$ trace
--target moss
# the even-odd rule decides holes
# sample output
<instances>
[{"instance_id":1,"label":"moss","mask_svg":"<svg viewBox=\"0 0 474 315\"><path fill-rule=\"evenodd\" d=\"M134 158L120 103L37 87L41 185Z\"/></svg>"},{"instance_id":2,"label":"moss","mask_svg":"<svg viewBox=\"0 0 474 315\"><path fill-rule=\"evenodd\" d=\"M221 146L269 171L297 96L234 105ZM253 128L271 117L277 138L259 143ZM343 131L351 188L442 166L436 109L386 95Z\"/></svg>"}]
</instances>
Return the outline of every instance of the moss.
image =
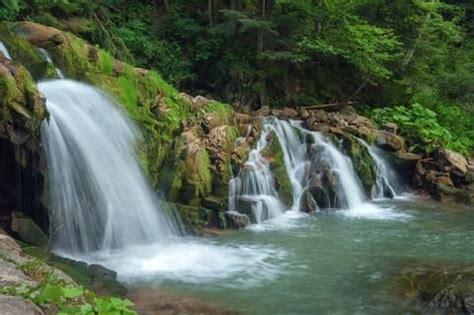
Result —
<instances>
[{"instance_id":1,"label":"moss","mask_svg":"<svg viewBox=\"0 0 474 315\"><path fill-rule=\"evenodd\" d=\"M200 148L199 150L187 158L185 162L186 169L186 173L185 182L190 185L194 186L194 196L189 204L196 206L200 204L202 198L208 195L211 191L212 181L211 168L211 164L208 152L205 148Z\"/></svg>"},{"instance_id":2,"label":"moss","mask_svg":"<svg viewBox=\"0 0 474 315\"><path fill-rule=\"evenodd\" d=\"M55 73L51 73L51 67L49 64L37 48L22 38L11 32L7 24L3 23L0 23L0 38L7 48L14 62L23 65L31 74L35 80L55 77ZM53 76L49 75L53 74Z\"/></svg>"},{"instance_id":3,"label":"moss","mask_svg":"<svg viewBox=\"0 0 474 315\"><path fill-rule=\"evenodd\" d=\"M270 161L270 167L276 181L280 198L288 205L292 203L292 188L291 181L287 173L285 164L283 151L278 140L277 136L272 131L272 137L270 145L266 148L262 154L266 159Z\"/></svg>"},{"instance_id":4,"label":"moss","mask_svg":"<svg viewBox=\"0 0 474 315\"><path fill-rule=\"evenodd\" d=\"M346 149L347 153L351 159L355 170L364 187L366 194L370 195L372 188L375 183L376 177L376 172L374 164L369 152L368 152L367 148L359 143L356 138L352 136L352 137L344 142L349 143L348 147Z\"/></svg>"},{"instance_id":5,"label":"moss","mask_svg":"<svg viewBox=\"0 0 474 315\"><path fill-rule=\"evenodd\" d=\"M169 153L172 141L181 129L181 122L188 119L190 115L189 108L179 95L178 91L168 84L155 71L140 71L125 63L120 63L120 69L115 69L116 62L110 54L103 50L89 45L83 40L65 32L63 43L50 49L54 61L65 73L67 77L85 81L99 87L118 100L134 121L138 123L142 128L145 138L144 144L140 146L144 152L139 155L144 157L143 162L151 178L152 182L156 183L167 155Z\"/></svg>"}]
</instances>

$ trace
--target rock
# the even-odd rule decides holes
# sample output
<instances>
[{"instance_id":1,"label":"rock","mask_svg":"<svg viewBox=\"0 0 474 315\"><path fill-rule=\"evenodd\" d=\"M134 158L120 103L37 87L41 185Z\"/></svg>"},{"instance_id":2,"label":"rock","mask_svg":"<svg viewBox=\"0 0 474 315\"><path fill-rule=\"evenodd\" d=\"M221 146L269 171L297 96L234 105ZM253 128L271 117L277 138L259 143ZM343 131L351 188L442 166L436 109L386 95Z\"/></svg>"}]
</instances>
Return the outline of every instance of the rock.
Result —
<instances>
[{"instance_id":1,"label":"rock","mask_svg":"<svg viewBox=\"0 0 474 315\"><path fill-rule=\"evenodd\" d=\"M116 272L105 267L101 265L96 264L92 264L88 266L89 273L90 272L95 279L100 280L115 280L117 276Z\"/></svg>"},{"instance_id":2,"label":"rock","mask_svg":"<svg viewBox=\"0 0 474 315\"><path fill-rule=\"evenodd\" d=\"M233 228L238 228L236 229L244 228L249 225L250 225L251 221L249 217L245 214L240 213L236 212L226 212L226 216L228 220L228 221Z\"/></svg>"},{"instance_id":3,"label":"rock","mask_svg":"<svg viewBox=\"0 0 474 315\"><path fill-rule=\"evenodd\" d=\"M4 259L0 258L0 288L9 286L18 287L23 284L29 287L35 287L38 283L32 280L26 276L24 272L18 269L16 265L10 262L5 261Z\"/></svg>"},{"instance_id":4,"label":"rock","mask_svg":"<svg viewBox=\"0 0 474 315\"><path fill-rule=\"evenodd\" d=\"M21 254L21 249L19 245L15 242L13 238L7 235L0 234L0 257L2 257L7 260L12 261L16 264L21 264L25 262L26 260Z\"/></svg>"},{"instance_id":5,"label":"rock","mask_svg":"<svg viewBox=\"0 0 474 315\"><path fill-rule=\"evenodd\" d=\"M288 120L289 119L297 119L299 114L297 110L293 108L288 107L284 107L281 112L280 115L281 118L284 119Z\"/></svg>"},{"instance_id":6,"label":"rock","mask_svg":"<svg viewBox=\"0 0 474 315\"><path fill-rule=\"evenodd\" d=\"M14 24L13 29L18 35L24 38L31 43L39 47L45 48L61 44L65 40L61 37L62 32L54 28L31 22L27 21L22 21Z\"/></svg>"},{"instance_id":7,"label":"rock","mask_svg":"<svg viewBox=\"0 0 474 315\"><path fill-rule=\"evenodd\" d=\"M437 184L446 185L444 186L454 187L454 185L450 177L448 176L441 175L436 177L435 182Z\"/></svg>"},{"instance_id":8,"label":"rock","mask_svg":"<svg viewBox=\"0 0 474 315\"><path fill-rule=\"evenodd\" d=\"M474 195L463 189L452 187L442 184L436 183L435 188L434 194L434 198L438 201L443 202L449 202L462 203L468 205L473 204L474 199Z\"/></svg>"},{"instance_id":9,"label":"rock","mask_svg":"<svg viewBox=\"0 0 474 315\"><path fill-rule=\"evenodd\" d=\"M5 315L42 315L45 313L41 309L30 301L19 297L15 297L2 294L0 294L0 314Z\"/></svg>"},{"instance_id":10,"label":"rock","mask_svg":"<svg viewBox=\"0 0 474 315\"><path fill-rule=\"evenodd\" d=\"M391 133L396 134L398 133L398 128L399 128L397 124L393 123L384 123L382 126L383 130L387 131Z\"/></svg>"},{"instance_id":11,"label":"rock","mask_svg":"<svg viewBox=\"0 0 474 315\"><path fill-rule=\"evenodd\" d=\"M378 130L377 133L376 141L378 146L379 146L383 149L389 151L405 151L405 146L404 139L400 137L393 133L386 131L382 130Z\"/></svg>"},{"instance_id":12,"label":"rock","mask_svg":"<svg viewBox=\"0 0 474 315\"><path fill-rule=\"evenodd\" d=\"M262 106L261 108L256 111L255 110L252 114L252 116L259 117L265 117L270 115L271 114L271 110L269 106Z\"/></svg>"},{"instance_id":13,"label":"rock","mask_svg":"<svg viewBox=\"0 0 474 315\"><path fill-rule=\"evenodd\" d=\"M446 171L450 171L451 175L459 178L464 178L468 173L468 163L466 158L460 154L450 150L446 149L439 149L434 152L434 157Z\"/></svg>"},{"instance_id":14,"label":"rock","mask_svg":"<svg viewBox=\"0 0 474 315\"><path fill-rule=\"evenodd\" d=\"M24 241L39 247L47 247L48 239L44 232L34 223L34 221L18 212L13 212L12 219L11 228L13 232L17 233L20 238Z\"/></svg>"}]
</instances>

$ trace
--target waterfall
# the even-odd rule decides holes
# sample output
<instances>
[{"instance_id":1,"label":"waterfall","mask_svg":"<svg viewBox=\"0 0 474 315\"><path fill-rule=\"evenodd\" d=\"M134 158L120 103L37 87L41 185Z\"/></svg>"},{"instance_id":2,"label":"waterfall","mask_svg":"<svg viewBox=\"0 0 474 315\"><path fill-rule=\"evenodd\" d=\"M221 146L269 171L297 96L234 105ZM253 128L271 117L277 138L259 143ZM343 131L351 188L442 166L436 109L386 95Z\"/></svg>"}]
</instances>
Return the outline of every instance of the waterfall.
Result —
<instances>
[{"instance_id":1,"label":"waterfall","mask_svg":"<svg viewBox=\"0 0 474 315\"><path fill-rule=\"evenodd\" d=\"M64 79L65 77L63 73L60 69L55 66L48 51L42 48L39 48L40 53L44 56L45 60L50 64L54 66L57 77L61 79Z\"/></svg>"},{"instance_id":2,"label":"waterfall","mask_svg":"<svg viewBox=\"0 0 474 315\"><path fill-rule=\"evenodd\" d=\"M337 149L330 140L319 133L315 132L311 132L314 138L316 145L315 149L319 154L320 158L315 160L315 162L327 162L331 170L336 176L338 180L338 186L341 188L335 193L337 193L342 204L342 208L352 209L361 205L365 199L364 194L356 173L353 168L351 160Z\"/></svg>"},{"instance_id":3,"label":"waterfall","mask_svg":"<svg viewBox=\"0 0 474 315\"><path fill-rule=\"evenodd\" d=\"M248 161L244 165L238 177L232 179L229 184L229 205L228 210L232 212L238 211L250 213L256 222L260 223L265 220L275 217L283 213L285 209L284 205L279 199L275 186L274 180L268 161L262 156L262 152L268 145L268 139L272 130L265 124L258 141L256 148L250 152Z\"/></svg>"},{"instance_id":4,"label":"waterfall","mask_svg":"<svg viewBox=\"0 0 474 315\"><path fill-rule=\"evenodd\" d=\"M2 52L7 59L12 60L11 55L10 55L8 50L4 43L2 42L4 41L0 41L0 52Z\"/></svg>"},{"instance_id":5,"label":"waterfall","mask_svg":"<svg viewBox=\"0 0 474 315\"><path fill-rule=\"evenodd\" d=\"M398 177L394 170L390 166L388 162L383 158L382 153L378 148L369 145L368 143L361 139L358 139L359 142L366 147L371 157L375 164L377 176L376 181L373 187L372 186L371 196L373 199L380 198L386 198L384 197L392 198L398 195L397 191L400 192L400 186Z\"/></svg>"},{"instance_id":6,"label":"waterfall","mask_svg":"<svg viewBox=\"0 0 474 315\"><path fill-rule=\"evenodd\" d=\"M50 194L52 224L51 228L54 236L54 248L59 251L72 254L97 250L107 250L162 242L166 239L179 234L179 225L166 213L148 184L142 172L135 153L135 145L140 136L136 128L125 116L114 102L98 90L84 84L68 80L55 80L38 84L39 88L46 97L50 118L42 125L42 139L47 159Z\"/></svg>"},{"instance_id":7,"label":"waterfall","mask_svg":"<svg viewBox=\"0 0 474 315\"><path fill-rule=\"evenodd\" d=\"M290 210L296 212L300 211L302 206L302 198L316 181L320 183L321 191L317 198L312 198L316 208L335 208L354 209L363 204L365 197L359 180L353 168L351 160L340 151L330 140L319 133L310 131L301 126L301 122L293 121L289 122L273 118L268 118L263 121L262 131L255 150L251 151L248 159L238 177L232 179L229 185L229 211L245 212L242 201L252 202L253 206L252 210L257 222L279 215L286 209L282 206L269 165L261 153L268 145L271 132L275 135L280 145L283 154L286 171L291 183L292 193L292 203ZM275 209L271 213L269 209Z\"/></svg>"},{"instance_id":8,"label":"waterfall","mask_svg":"<svg viewBox=\"0 0 474 315\"><path fill-rule=\"evenodd\" d=\"M308 182L308 169L310 164L307 158L307 145L304 140L300 138L297 132L299 128L296 128L285 121L272 118L274 119L269 119L267 124L275 133L283 152L285 167L292 186L292 192L293 200L291 208L292 211L299 211L300 207L300 202L304 189Z\"/></svg>"}]
</instances>

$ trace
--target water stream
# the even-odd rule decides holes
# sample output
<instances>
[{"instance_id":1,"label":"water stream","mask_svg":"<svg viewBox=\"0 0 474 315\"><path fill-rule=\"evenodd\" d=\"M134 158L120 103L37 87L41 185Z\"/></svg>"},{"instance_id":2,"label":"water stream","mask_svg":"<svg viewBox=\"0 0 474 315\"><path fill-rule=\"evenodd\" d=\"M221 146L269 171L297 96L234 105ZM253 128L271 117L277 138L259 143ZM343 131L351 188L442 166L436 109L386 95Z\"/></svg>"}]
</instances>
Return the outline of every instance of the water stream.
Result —
<instances>
[{"instance_id":1,"label":"water stream","mask_svg":"<svg viewBox=\"0 0 474 315\"><path fill-rule=\"evenodd\" d=\"M2 42L4 41L0 41L0 52L2 52L7 59L11 60L11 55L10 55L8 50L4 43Z\"/></svg>"}]
</instances>

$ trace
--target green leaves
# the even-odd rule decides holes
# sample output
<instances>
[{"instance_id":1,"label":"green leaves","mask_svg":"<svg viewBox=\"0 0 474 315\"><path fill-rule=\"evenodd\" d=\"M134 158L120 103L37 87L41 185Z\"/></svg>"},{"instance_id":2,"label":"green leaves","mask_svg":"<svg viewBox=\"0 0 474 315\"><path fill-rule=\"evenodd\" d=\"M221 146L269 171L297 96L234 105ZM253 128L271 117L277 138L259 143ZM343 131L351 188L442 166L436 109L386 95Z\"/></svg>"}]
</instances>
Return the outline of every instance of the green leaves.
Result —
<instances>
[{"instance_id":1,"label":"green leaves","mask_svg":"<svg viewBox=\"0 0 474 315\"><path fill-rule=\"evenodd\" d=\"M382 123L393 122L399 125L401 133L404 136L410 141L412 145L411 149L420 151L431 152L437 147L442 146L464 153L468 153L473 144L471 140L460 137L454 137L451 131L447 128L440 124L437 113L415 102L411 107L399 106L373 109L370 114L375 121L380 124Z\"/></svg>"}]
</instances>

